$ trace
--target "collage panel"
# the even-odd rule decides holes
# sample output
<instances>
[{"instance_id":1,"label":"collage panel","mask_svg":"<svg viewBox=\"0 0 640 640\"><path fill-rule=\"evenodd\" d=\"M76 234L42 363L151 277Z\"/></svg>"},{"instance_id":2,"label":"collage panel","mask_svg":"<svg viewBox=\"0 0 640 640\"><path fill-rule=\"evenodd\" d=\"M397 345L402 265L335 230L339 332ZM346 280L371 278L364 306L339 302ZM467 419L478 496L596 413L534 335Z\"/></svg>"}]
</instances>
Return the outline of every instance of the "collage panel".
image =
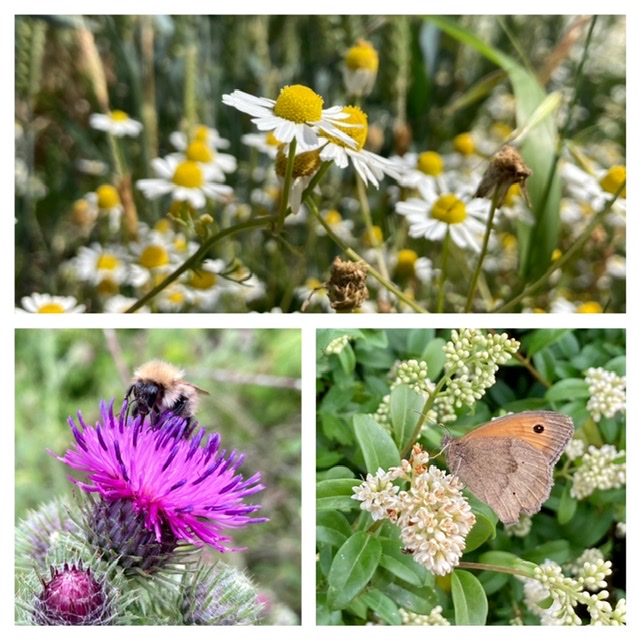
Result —
<instances>
[{"instance_id":1,"label":"collage panel","mask_svg":"<svg viewBox=\"0 0 640 640\"><path fill-rule=\"evenodd\" d=\"M369 313L624 313L626 309L626 15L580 15L25 15L16 17L16 144L15 308L26 313L328 313L358 311Z\"/></svg>"},{"instance_id":2,"label":"collage panel","mask_svg":"<svg viewBox=\"0 0 640 640\"><path fill-rule=\"evenodd\" d=\"M626 625L626 331L622 329L372 329L352 330L318 329L316 349L316 479L317 625Z\"/></svg>"},{"instance_id":3,"label":"collage panel","mask_svg":"<svg viewBox=\"0 0 640 640\"><path fill-rule=\"evenodd\" d=\"M301 613L301 355L300 329L73 329L18 329L15 333L16 423L15 427L16 625L299 625Z\"/></svg>"}]
</instances>

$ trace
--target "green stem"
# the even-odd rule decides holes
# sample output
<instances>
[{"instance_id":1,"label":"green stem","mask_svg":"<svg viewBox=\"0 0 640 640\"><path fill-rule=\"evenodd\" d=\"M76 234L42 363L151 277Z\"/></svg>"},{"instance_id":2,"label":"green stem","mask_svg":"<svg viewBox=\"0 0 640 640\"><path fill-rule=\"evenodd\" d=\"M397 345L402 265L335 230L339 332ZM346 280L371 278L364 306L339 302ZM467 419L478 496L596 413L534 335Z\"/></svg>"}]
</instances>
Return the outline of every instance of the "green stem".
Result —
<instances>
[{"instance_id":1,"label":"green stem","mask_svg":"<svg viewBox=\"0 0 640 640\"><path fill-rule=\"evenodd\" d=\"M407 444L401 454L401 458L405 458L417 440L427 417L428 413L432 408L439 393L451 379L453 372L443 376L436 386L433 392L429 394L421 411L413 433Z\"/></svg>"},{"instance_id":2,"label":"green stem","mask_svg":"<svg viewBox=\"0 0 640 640\"><path fill-rule=\"evenodd\" d=\"M359 174L356 174L357 190L361 206L361 209L368 235L372 242L375 242L375 238L369 203L366 193L365 185L363 180ZM376 244L374 248L379 271L386 280L390 280L389 274L387 268L384 258L381 246Z\"/></svg>"},{"instance_id":3,"label":"green stem","mask_svg":"<svg viewBox=\"0 0 640 640\"><path fill-rule=\"evenodd\" d=\"M480 563L461 561L457 567L478 570L485 570L510 574L520 576L527 578L533 578L532 573L524 570L514 569L514 568L495 565Z\"/></svg>"},{"instance_id":4,"label":"green stem","mask_svg":"<svg viewBox=\"0 0 640 640\"><path fill-rule=\"evenodd\" d=\"M367 264L368 268L368 273L377 280L384 287L399 299L415 311L419 313L426 313L428 312L417 304L396 287L381 274L367 263L363 258L336 236L331 228L321 216L315 203L311 198L307 196L306 201L312 213L324 228L328 235L343 251L347 257L354 261Z\"/></svg>"},{"instance_id":5,"label":"green stem","mask_svg":"<svg viewBox=\"0 0 640 640\"><path fill-rule=\"evenodd\" d=\"M139 309L188 270L200 264L207 252L213 245L227 237L255 227L267 226L275 221L274 216L265 216L250 220L246 222L229 227L208 239L198 248L198 250L164 280L141 298L128 309L127 308L126 313L132 313Z\"/></svg>"},{"instance_id":6,"label":"green stem","mask_svg":"<svg viewBox=\"0 0 640 640\"><path fill-rule=\"evenodd\" d=\"M465 309L465 313L469 313L471 308L480 273L482 269L482 265L487 253L490 236L492 229L493 222L497 208L497 203L499 187L498 184L494 189L489 216L484 236L483 243L468 293Z\"/></svg>"},{"instance_id":7,"label":"green stem","mask_svg":"<svg viewBox=\"0 0 640 640\"><path fill-rule=\"evenodd\" d=\"M626 179L620 186L613 197L601 211L596 214L590 223L579 237L561 257L553 263L539 279L527 287L518 295L508 302L492 311L494 313L509 311L523 299L530 295L548 281L553 272L561 268L573 258L576 253L580 251L588 239L590 238L593 231L604 218L620 195L626 186Z\"/></svg>"},{"instance_id":8,"label":"green stem","mask_svg":"<svg viewBox=\"0 0 640 640\"><path fill-rule=\"evenodd\" d=\"M447 231L444 239L443 248L442 268L440 282L437 305L437 313L443 313L445 287L447 271L447 262L449 251L450 235L449 230L449 226L447 226Z\"/></svg>"},{"instance_id":9,"label":"green stem","mask_svg":"<svg viewBox=\"0 0 640 640\"><path fill-rule=\"evenodd\" d=\"M287 165L281 197L280 206L278 217L276 224L275 232L278 236L281 233L284 226L284 222L288 211L289 197L291 186L294 167L297 142L295 138L293 138L289 145Z\"/></svg>"}]
</instances>

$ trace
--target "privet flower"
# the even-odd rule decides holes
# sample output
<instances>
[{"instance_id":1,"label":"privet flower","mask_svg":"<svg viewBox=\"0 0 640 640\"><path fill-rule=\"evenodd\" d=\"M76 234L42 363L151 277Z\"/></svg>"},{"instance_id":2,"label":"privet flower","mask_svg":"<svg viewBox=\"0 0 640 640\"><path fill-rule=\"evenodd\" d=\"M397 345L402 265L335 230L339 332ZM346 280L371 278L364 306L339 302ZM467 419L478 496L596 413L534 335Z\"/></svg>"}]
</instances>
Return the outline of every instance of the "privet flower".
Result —
<instances>
[{"instance_id":1,"label":"privet flower","mask_svg":"<svg viewBox=\"0 0 640 640\"><path fill-rule=\"evenodd\" d=\"M495 375L500 365L507 363L517 351L520 345L517 340L509 338L507 334L486 334L477 329L465 329L460 331L452 330L451 339L443 349L445 353L445 372L452 377L448 382L445 390L438 395L435 403L441 421L451 421L456 419L455 409L466 405L472 407L496 381Z\"/></svg>"},{"instance_id":2,"label":"privet flower","mask_svg":"<svg viewBox=\"0 0 640 640\"><path fill-rule=\"evenodd\" d=\"M581 459L581 464L576 470L573 477L573 484L570 491L571 496L578 499L584 499L598 489L603 490L619 488L626 484L626 463L619 460L625 456L625 451L618 451L614 445L604 445L599 449L591 444Z\"/></svg>"},{"instance_id":3,"label":"privet flower","mask_svg":"<svg viewBox=\"0 0 640 640\"><path fill-rule=\"evenodd\" d=\"M601 367L595 368L591 367L587 371L585 378L588 385L590 396L587 407L591 414L594 421L598 423L603 415L608 418L612 417L617 413L626 411L626 377L621 377L610 371L605 370Z\"/></svg>"},{"instance_id":4,"label":"privet flower","mask_svg":"<svg viewBox=\"0 0 640 640\"><path fill-rule=\"evenodd\" d=\"M450 624L448 620L442 615L442 606L439 605L434 607L429 614L418 614L414 612L399 608L399 612L402 620L402 625L407 626L449 626Z\"/></svg>"},{"instance_id":5,"label":"privet flower","mask_svg":"<svg viewBox=\"0 0 640 640\"><path fill-rule=\"evenodd\" d=\"M542 625L581 625L582 621L575 611L575 607L580 604L585 606L592 625L626 625L626 599L619 599L614 608L609 601L610 594L606 589L606 577L611 574L611 561L600 560L595 563L585 563L575 578L563 575L561 567L554 562L548 560L534 569L534 578L524 578L525 603L530 611L539 616ZM602 590L590 594L589 589L595 587Z\"/></svg>"},{"instance_id":6,"label":"privet flower","mask_svg":"<svg viewBox=\"0 0 640 640\"><path fill-rule=\"evenodd\" d=\"M462 493L462 485L456 477L452 476L432 465L427 468L429 457L419 445L415 445L410 460L403 460L401 465L386 472L380 469L374 478L369 474L365 483L355 488L352 498L363 501L361 508L371 512L374 519L388 518L400 527L400 539L406 549L411 552L414 560L436 575L445 575L451 572L459 562L464 550L466 537L475 522L475 517ZM407 480L410 484L408 490L399 490L391 483L397 479Z\"/></svg>"},{"instance_id":7,"label":"privet flower","mask_svg":"<svg viewBox=\"0 0 640 640\"><path fill-rule=\"evenodd\" d=\"M146 556L159 554L163 557L180 544L189 543L196 546L209 545L222 552L241 550L227 545L231 538L222 532L226 529L236 529L267 520L250 516L260 505L245 504L245 499L263 489L259 472L245 480L238 470L245 457L234 451L227 455L225 450L219 451L220 434L209 434L195 423L165 412L152 427L144 415L133 419L128 416L126 401L118 417L114 415L112 402L100 404L100 418L94 427L86 424L78 411L78 426L70 417L69 422L76 441L63 456L52 455L69 466L87 474L86 480L71 479L80 489L98 496L89 507L89 522L99 545L110 544L112 552L136 558L143 564Z\"/></svg>"}]
</instances>

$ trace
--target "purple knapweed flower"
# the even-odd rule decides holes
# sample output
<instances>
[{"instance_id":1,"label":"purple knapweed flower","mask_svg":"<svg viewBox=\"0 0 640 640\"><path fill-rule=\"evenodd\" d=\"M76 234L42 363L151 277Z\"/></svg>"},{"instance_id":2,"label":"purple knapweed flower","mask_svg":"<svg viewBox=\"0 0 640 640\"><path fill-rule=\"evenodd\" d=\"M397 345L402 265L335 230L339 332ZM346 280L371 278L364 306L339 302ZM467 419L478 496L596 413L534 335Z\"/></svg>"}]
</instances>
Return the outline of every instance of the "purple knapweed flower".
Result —
<instances>
[{"instance_id":1,"label":"purple knapweed flower","mask_svg":"<svg viewBox=\"0 0 640 640\"><path fill-rule=\"evenodd\" d=\"M255 518L248 515L260 509L260 505L245 504L244 499L262 490L259 472L246 480L237 471L245 458L234 450L227 457L226 450L219 451L220 434L208 434L192 420L187 426L185 418L165 414L153 425L143 416L129 418L125 401L118 417L113 414L113 400L108 404L101 402L99 420L94 427L86 424L78 411L78 427L71 417L69 423L75 438L73 445L62 457L50 452L60 461L87 474L85 481L69 478L84 491L96 493L106 502L130 502L148 530L153 531L158 542L169 533L178 540L200 546L207 544L222 552L243 550L225 546L232 539L220 532L226 529L239 529L253 523L265 522L268 518Z\"/></svg>"}]
</instances>

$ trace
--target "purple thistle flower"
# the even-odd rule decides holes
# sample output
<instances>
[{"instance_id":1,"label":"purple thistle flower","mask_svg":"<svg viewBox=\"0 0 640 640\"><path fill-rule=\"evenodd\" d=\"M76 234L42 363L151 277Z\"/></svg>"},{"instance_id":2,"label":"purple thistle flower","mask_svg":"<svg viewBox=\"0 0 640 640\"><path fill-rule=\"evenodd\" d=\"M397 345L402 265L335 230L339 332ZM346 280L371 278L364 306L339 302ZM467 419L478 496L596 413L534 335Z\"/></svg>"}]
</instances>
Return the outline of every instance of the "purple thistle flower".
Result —
<instances>
[{"instance_id":1,"label":"purple thistle flower","mask_svg":"<svg viewBox=\"0 0 640 640\"><path fill-rule=\"evenodd\" d=\"M231 538L221 533L224 529L239 529L253 523L266 522L267 518L249 517L261 506L245 504L244 499L264 489L258 472L246 480L237 471L245 458L234 450L227 457L226 450L219 451L220 434L208 434L193 421L185 431L185 419L177 416L164 416L152 426L144 416L128 419L125 402L118 417L113 415L113 399L108 405L103 401L100 405L100 418L95 427L87 425L78 411L79 428L70 417L69 423L75 438L72 448L61 457L50 451L57 459L73 468L87 473L86 481L69 478L84 491L98 493L105 502L130 501L135 511L143 517L144 526L154 533L158 543L169 529L176 540L182 540L197 546L208 544L221 552L243 550L224 546Z\"/></svg>"}]
</instances>

